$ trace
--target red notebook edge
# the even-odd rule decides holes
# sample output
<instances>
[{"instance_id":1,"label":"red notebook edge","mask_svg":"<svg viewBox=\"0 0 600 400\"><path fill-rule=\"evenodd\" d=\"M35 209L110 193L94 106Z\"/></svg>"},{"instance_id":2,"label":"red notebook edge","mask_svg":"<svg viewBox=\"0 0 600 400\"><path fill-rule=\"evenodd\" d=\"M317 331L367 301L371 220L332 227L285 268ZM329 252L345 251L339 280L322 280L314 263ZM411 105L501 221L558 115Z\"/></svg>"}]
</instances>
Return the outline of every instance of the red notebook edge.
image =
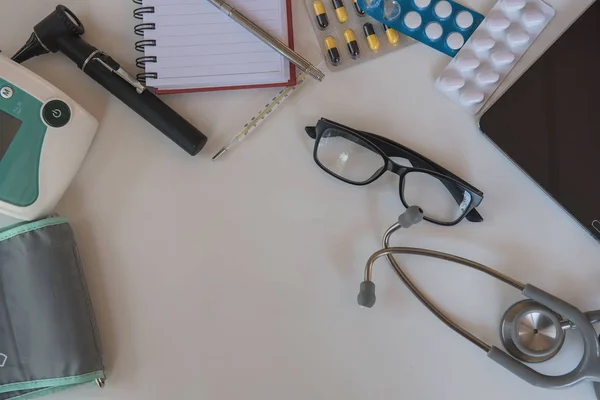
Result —
<instances>
[{"instance_id":1,"label":"red notebook edge","mask_svg":"<svg viewBox=\"0 0 600 400\"><path fill-rule=\"evenodd\" d=\"M192 93L205 92L224 91L248 89L271 88L293 86L297 85L296 66L290 62L290 79L288 82L256 85L244 85L220 87L201 88L189 89L156 89L152 88L155 94L160 95ZM294 49L293 15L292 14L292 0L286 0L286 10L288 26L288 44L291 49Z\"/></svg>"}]
</instances>

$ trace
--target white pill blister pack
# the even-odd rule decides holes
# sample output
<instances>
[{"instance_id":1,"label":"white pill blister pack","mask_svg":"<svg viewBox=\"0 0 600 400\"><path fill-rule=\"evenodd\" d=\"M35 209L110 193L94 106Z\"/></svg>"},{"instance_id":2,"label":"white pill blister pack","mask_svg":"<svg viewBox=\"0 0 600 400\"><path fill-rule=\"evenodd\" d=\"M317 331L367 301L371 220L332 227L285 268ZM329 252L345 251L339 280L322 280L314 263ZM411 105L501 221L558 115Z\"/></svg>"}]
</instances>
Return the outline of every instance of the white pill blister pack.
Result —
<instances>
[{"instance_id":1,"label":"white pill blister pack","mask_svg":"<svg viewBox=\"0 0 600 400\"><path fill-rule=\"evenodd\" d=\"M437 88L472 114L476 114L484 105L535 40L548 24L555 14L554 9L540 0L500 0L477 29L436 81Z\"/></svg>"}]
</instances>

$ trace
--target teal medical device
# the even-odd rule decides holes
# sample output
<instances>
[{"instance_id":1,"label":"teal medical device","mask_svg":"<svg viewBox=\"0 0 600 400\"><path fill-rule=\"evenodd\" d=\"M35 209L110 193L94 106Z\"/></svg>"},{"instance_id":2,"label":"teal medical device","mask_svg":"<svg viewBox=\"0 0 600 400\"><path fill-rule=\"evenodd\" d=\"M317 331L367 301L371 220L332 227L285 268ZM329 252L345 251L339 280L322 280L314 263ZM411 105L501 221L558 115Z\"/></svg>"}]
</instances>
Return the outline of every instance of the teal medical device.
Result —
<instances>
[{"instance_id":1,"label":"teal medical device","mask_svg":"<svg viewBox=\"0 0 600 400\"><path fill-rule=\"evenodd\" d=\"M84 109L61 91L32 72L0 54L0 213L22 220L35 220L46 216L51 213L75 176L89 148L99 123Z\"/></svg>"}]
</instances>

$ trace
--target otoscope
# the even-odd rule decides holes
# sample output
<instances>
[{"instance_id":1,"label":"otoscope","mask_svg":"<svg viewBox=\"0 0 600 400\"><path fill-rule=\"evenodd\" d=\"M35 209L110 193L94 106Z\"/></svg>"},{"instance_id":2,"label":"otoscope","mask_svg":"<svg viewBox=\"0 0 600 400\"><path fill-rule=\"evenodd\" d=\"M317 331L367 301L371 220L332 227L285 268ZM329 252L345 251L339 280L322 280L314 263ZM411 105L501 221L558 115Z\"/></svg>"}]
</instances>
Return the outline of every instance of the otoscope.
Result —
<instances>
[{"instance_id":1,"label":"otoscope","mask_svg":"<svg viewBox=\"0 0 600 400\"><path fill-rule=\"evenodd\" d=\"M84 26L74 13L62 5L58 5L54 11L34 27L34 32L24 46L13 56L12 60L21 63L32 58L43 54L61 52L77 64L80 69L110 92L191 155L196 155L205 145L207 137L161 100L131 75L112 58L88 43L80 37L84 32Z\"/></svg>"}]
</instances>

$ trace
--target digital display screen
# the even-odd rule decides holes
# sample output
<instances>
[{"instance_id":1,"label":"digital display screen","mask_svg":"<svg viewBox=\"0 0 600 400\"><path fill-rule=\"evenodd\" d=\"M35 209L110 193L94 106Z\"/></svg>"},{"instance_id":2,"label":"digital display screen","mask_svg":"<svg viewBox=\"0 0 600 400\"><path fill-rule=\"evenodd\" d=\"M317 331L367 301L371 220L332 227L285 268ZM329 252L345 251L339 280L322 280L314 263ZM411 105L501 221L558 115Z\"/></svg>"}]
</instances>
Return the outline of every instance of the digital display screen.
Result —
<instances>
[{"instance_id":1,"label":"digital display screen","mask_svg":"<svg viewBox=\"0 0 600 400\"><path fill-rule=\"evenodd\" d=\"M22 123L21 121L14 117L0 110L0 161L4 156L15 137Z\"/></svg>"},{"instance_id":2,"label":"digital display screen","mask_svg":"<svg viewBox=\"0 0 600 400\"><path fill-rule=\"evenodd\" d=\"M600 187L597 183L600 176L600 131L598 127L600 80L597 73L600 69L600 47L597 42L600 23L600 2L595 2L551 47L490 109L482 118L480 124L482 131L569 212L600 240Z\"/></svg>"}]
</instances>

